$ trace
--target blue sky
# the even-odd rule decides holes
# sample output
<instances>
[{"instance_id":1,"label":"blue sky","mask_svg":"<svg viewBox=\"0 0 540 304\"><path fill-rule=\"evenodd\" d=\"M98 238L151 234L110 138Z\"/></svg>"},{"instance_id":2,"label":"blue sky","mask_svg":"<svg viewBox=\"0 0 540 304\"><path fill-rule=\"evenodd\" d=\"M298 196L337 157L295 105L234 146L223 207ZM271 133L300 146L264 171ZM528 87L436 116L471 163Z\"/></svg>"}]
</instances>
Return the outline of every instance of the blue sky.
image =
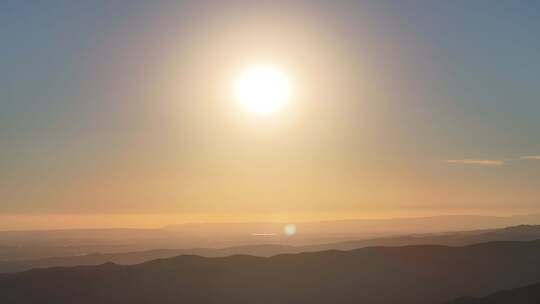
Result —
<instances>
[{"instance_id":1,"label":"blue sky","mask_svg":"<svg viewBox=\"0 0 540 304\"><path fill-rule=\"evenodd\" d=\"M540 177L540 139L540 59L540 2L530 1L283 1L261 3L236 1L147 1L3 1L0 13L0 191L3 195L0 214L99 213L234 213L267 212L272 213L349 212L377 214L424 211L447 213L468 211L477 213L534 212L538 204ZM261 127L234 113L220 88L245 62L270 59L301 78L296 110ZM262 191L242 191L246 184L245 179L256 181ZM276 198L277 204L269 198L255 206L249 203L258 199L257 194ZM319 191L322 185L329 185L329 191ZM275 179L289 181L282 185Z\"/></svg>"}]
</instances>

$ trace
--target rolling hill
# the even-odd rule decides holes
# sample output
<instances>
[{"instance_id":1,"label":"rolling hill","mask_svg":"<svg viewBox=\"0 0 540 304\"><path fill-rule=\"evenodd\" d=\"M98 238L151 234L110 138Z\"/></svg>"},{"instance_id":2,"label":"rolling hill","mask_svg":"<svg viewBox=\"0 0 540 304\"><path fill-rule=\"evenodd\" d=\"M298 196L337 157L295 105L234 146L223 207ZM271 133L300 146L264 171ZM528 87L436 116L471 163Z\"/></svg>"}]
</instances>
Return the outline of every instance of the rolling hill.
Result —
<instances>
[{"instance_id":1,"label":"rolling hill","mask_svg":"<svg viewBox=\"0 0 540 304\"><path fill-rule=\"evenodd\" d=\"M523 224L540 225L540 214L505 216L453 215L407 218L373 219L358 219L304 222L296 223L298 233L292 237L284 235L283 230L286 222L213 223L198 223L175 225L154 229L127 229L123 228L105 229L79 229L22 231L0 231L0 261L29 260L67 256L80 256L95 253L107 254L164 249L221 248L267 244L286 246L306 246L363 240L400 235L414 235L501 228ZM398 244L407 245L411 240L407 240ZM368 246L379 245L371 242ZM359 247L353 244L350 249Z\"/></svg>"},{"instance_id":2,"label":"rolling hill","mask_svg":"<svg viewBox=\"0 0 540 304\"><path fill-rule=\"evenodd\" d=\"M137 264L160 258L167 258L180 255L197 255L207 257L221 257L239 254L267 257L279 254L309 252L332 250L349 250L367 247L380 246L434 245L460 246L493 241L526 241L540 239L540 226L521 225L499 229L422 235L398 236L390 237L307 246L268 245L253 245L222 248L165 249L130 252L108 253L95 253L75 256L55 257L30 260L0 261L0 273L22 271L40 267L91 265L97 265L109 262L125 265Z\"/></svg>"},{"instance_id":3,"label":"rolling hill","mask_svg":"<svg viewBox=\"0 0 540 304\"><path fill-rule=\"evenodd\" d=\"M224 248L163 249L132 252L106 253L95 253L83 255L46 258L31 260L0 261L0 273L22 271L37 268L60 266L97 265L109 262L125 265L136 264L160 258L167 258L180 255L195 255L207 257L221 257L240 254L267 257L279 254L323 251L328 250L350 250L367 247L382 246L434 245L460 246L493 241L526 241L540 239L540 225L532 226L524 225L499 229L422 235L398 236L390 237L307 246L289 246L276 244L239 246Z\"/></svg>"},{"instance_id":4,"label":"rolling hill","mask_svg":"<svg viewBox=\"0 0 540 304\"><path fill-rule=\"evenodd\" d=\"M523 287L507 290L500 291L481 298L467 297L463 297L447 303L450 304L536 304L540 303L540 283L537 283Z\"/></svg>"},{"instance_id":5,"label":"rolling hill","mask_svg":"<svg viewBox=\"0 0 540 304\"><path fill-rule=\"evenodd\" d=\"M338 303L403 304L444 303L461 295L484 296L497 290L514 288L540 281L540 240L524 242L492 242L460 247L435 246L377 247L363 248L350 251L330 251L279 255L267 258L241 255L217 258L208 258L196 256L182 256L157 260L135 265L125 266L108 263L102 265L39 269L0 276L0 293L4 303L30 304L39 303L117 304L124 303L236 303Z\"/></svg>"}]
</instances>

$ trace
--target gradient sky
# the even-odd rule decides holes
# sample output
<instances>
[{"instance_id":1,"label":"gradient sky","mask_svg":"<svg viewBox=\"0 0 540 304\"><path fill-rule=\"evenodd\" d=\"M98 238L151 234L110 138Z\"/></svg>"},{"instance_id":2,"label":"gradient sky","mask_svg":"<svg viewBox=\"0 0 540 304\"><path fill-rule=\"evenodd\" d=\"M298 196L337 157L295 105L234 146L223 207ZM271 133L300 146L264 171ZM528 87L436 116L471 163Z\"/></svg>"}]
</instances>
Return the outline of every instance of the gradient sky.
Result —
<instances>
[{"instance_id":1,"label":"gradient sky","mask_svg":"<svg viewBox=\"0 0 540 304\"><path fill-rule=\"evenodd\" d=\"M462 213L505 214L537 212L540 206L540 8L539 1L395 1L266 1L262 3L235 1L2 1L0 13L0 215L13 220L51 215L178 216L183 219L265 219L278 216L327 218ZM270 63L280 67L294 82L294 97L288 109L265 120L243 112L233 99L230 88L237 74L251 64Z\"/></svg>"}]
</instances>

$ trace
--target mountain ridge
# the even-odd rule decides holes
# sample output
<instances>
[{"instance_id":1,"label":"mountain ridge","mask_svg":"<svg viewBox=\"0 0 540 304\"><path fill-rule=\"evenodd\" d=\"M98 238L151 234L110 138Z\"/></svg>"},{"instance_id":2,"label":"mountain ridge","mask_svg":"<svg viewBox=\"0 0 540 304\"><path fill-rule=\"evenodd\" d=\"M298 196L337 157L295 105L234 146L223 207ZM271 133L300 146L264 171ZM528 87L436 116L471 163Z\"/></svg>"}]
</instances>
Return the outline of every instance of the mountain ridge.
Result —
<instances>
[{"instance_id":1,"label":"mountain ridge","mask_svg":"<svg viewBox=\"0 0 540 304\"><path fill-rule=\"evenodd\" d=\"M135 264L154 259L170 257L185 254L191 254L209 257L239 254L245 254L259 256L272 256L277 254L322 251L334 249L343 250L351 250L359 248L378 246L400 246L429 244L455 246L460 246L496 240L530 240L540 238L540 225L521 225L506 228L474 231L453 232L438 234L397 236L317 245L303 246L295 246L271 244L252 245L223 248L164 249L118 253L95 253L78 256L57 257L33 260L13 261L0 261L0 272L16 272L38 267L87 265L96 265L110 261L120 264Z\"/></svg>"},{"instance_id":2,"label":"mountain ridge","mask_svg":"<svg viewBox=\"0 0 540 304\"><path fill-rule=\"evenodd\" d=\"M346 251L334 250L260 257L241 255L210 258L188 255L156 260L134 265L118 265L111 263L94 266L65 267L37 269L0 276L0 291L6 303L55 303L60 304L77 302L81 304L100 303L106 304L133 303L227 303L244 304L257 302L272 303L329 303L414 304L443 303L462 295L484 296L496 290L518 287L540 281L540 240L524 242L493 242L477 245L458 247L431 245L396 247L370 247Z\"/></svg>"},{"instance_id":3,"label":"mountain ridge","mask_svg":"<svg viewBox=\"0 0 540 304\"><path fill-rule=\"evenodd\" d=\"M535 304L540 303L540 283L538 283L529 285L517 288L498 291L481 298L477 298L468 296L458 298L447 303L448 304Z\"/></svg>"}]
</instances>

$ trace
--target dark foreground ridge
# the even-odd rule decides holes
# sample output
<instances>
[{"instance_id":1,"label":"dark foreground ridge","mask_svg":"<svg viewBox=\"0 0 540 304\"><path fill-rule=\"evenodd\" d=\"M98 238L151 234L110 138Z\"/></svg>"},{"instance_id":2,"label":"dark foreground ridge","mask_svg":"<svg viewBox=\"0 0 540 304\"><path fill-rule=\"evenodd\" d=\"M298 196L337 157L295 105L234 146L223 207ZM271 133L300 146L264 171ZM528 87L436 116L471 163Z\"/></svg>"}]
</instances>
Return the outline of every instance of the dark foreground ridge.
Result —
<instances>
[{"instance_id":1,"label":"dark foreground ridge","mask_svg":"<svg viewBox=\"0 0 540 304\"><path fill-rule=\"evenodd\" d=\"M482 298L464 297L458 299L450 302L447 304L536 304L540 303L540 283L535 284L523 287L507 290L497 292L490 295Z\"/></svg>"},{"instance_id":2,"label":"dark foreground ridge","mask_svg":"<svg viewBox=\"0 0 540 304\"><path fill-rule=\"evenodd\" d=\"M124 266L109 263L97 266L40 269L0 276L0 293L3 304L66 303L90 304L149 303L163 304L174 303L311 303L368 303L372 304L389 303L403 304L444 303L461 295L484 296L494 291L519 287L540 281L540 240L524 242L495 242L459 247L431 246L383 247L364 248L351 251L329 251L310 253L280 255L268 258L239 255L220 258L207 258L196 256L185 256L156 260L138 265Z\"/></svg>"}]
</instances>

